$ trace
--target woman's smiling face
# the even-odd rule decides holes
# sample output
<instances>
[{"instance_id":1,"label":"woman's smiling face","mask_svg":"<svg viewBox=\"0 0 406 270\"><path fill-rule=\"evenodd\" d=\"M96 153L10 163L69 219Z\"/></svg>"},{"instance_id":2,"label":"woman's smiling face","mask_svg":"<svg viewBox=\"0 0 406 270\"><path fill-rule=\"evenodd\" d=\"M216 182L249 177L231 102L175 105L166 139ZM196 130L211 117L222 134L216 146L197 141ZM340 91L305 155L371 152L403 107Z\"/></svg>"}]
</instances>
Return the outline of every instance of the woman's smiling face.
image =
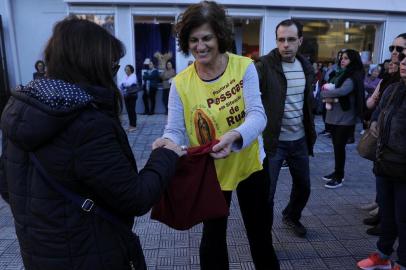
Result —
<instances>
[{"instance_id":1,"label":"woman's smiling face","mask_svg":"<svg viewBox=\"0 0 406 270\"><path fill-rule=\"evenodd\" d=\"M205 65L209 64L214 63L215 59L220 55L219 50L218 40L215 34L210 25L206 23L192 30L189 37L189 49L192 54L198 63Z\"/></svg>"}]
</instances>

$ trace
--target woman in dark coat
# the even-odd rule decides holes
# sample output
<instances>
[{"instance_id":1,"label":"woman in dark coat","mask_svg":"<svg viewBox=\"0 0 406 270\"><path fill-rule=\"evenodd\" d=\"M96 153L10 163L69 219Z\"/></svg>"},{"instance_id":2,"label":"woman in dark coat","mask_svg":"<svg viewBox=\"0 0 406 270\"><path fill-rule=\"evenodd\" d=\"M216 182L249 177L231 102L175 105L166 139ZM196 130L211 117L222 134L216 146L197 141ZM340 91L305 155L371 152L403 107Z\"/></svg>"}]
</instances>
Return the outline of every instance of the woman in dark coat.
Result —
<instances>
[{"instance_id":1,"label":"woman in dark coat","mask_svg":"<svg viewBox=\"0 0 406 270\"><path fill-rule=\"evenodd\" d=\"M381 233L377 242L376 249L369 257L358 262L357 265L360 269L370 270L371 269L381 269L406 270L406 213L405 209L406 201L406 104L406 59L404 54L406 51L404 48L403 53L399 54L400 64L400 82L394 83L388 86L371 118L371 125L376 126L377 134L377 141L376 160L374 164L374 173L376 177L379 200L381 223ZM393 252L396 240L398 241L397 250L397 260L392 267L390 257Z\"/></svg>"},{"instance_id":2,"label":"woman in dark coat","mask_svg":"<svg viewBox=\"0 0 406 270\"><path fill-rule=\"evenodd\" d=\"M3 151L0 184L2 195L9 203L15 220L15 226L25 269L58 270L85 269L145 269L142 252L131 232L135 216L140 216L148 212L153 204L158 201L176 167L178 156L183 153L178 146L169 142L154 150L144 168L139 173L125 133L119 121L120 95L113 78L119 67L118 61L125 54L122 43L97 24L85 20L69 17L56 24L44 53L47 66L47 80L35 80L13 92L2 116L1 122L5 144ZM81 208L51 186L51 182L63 187L73 193L92 200L96 206L112 214L122 227L101 216L88 204ZM46 181L37 164L33 165L36 157L51 181ZM141 253L141 260L134 261L134 256Z\"/></svg>"}]
</instances>

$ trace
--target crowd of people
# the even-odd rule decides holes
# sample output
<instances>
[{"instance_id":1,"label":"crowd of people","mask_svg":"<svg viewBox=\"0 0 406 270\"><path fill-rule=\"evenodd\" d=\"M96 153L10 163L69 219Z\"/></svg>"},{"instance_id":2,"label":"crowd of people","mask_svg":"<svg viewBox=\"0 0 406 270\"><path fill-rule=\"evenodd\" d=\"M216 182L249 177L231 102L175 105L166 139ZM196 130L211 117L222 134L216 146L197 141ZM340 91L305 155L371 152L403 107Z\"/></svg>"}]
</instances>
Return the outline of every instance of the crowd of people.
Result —
<instances>
[{"instance_id":1,"label":"crowd of people","mask_svg":"<svg viewBox=\"0 0 406 270\"><path fill-rule=\"evenodd\" d=\"M195 60L177 75L170 60L166 63L165 70L160 74L151 61L139 84L132 65L125 65L125 78L117 85L115 77L125 52L123 44L105 29L92 22L74 17L68 17L57 23L44 51L44 60L36 63L32 81L14 91L2 115L3 148L0 166L0 194L10 205L15 221L16 232L25 269L147 269L138 237L131 232L135 216L144 215L159 201L179 167L178 160L187 153L187 148L210 147L209 157L214 163L216 181L228 207L234 190L237 195L255 269L264 270L277 270L281 268L273 246L272 232L275 192L281 168L285 162L293 179L290 200L282 212L282 220L297 237L306 237L307 229L299 220L311 194L309 161L316 139L314 113L323 113L326 126L325 134L331 134L335 165L334 171L324 176L325 188L338 188L343 185L345 174L346 146L353 139L356 122L361 121L377 138L374 168L376 179L376 200L364 208L376 208L376 215L366 223L380 230L376 251L357 263L357 267L366 270L381 269L406 270L406 185L406 33L398 35L389 48L391 58L386 65L374 65L366 72L358 51L351 49L340 50L334 63L313 65L299 51L304 37L301 23L290 19L282 21L274 28L277 47L255 61L229 52L233 37L231 24L224 7L213 1L202 1L187 8L175 24L175 32L181 52L186 56L192 55ZM154 141L151 155L144 168L139 172L125 132L135 131L137 125L136 102L141 90L146 114L154 114L157 88L161 81L167 122L163 135ZM227 247L227 216L204 220L199 252L201 270L229 270ZM123 100L130 120L127 130L123 129L120 119ZM396 239L398 260L392 263L390 259Z\"/></svg>"}]
</instances>

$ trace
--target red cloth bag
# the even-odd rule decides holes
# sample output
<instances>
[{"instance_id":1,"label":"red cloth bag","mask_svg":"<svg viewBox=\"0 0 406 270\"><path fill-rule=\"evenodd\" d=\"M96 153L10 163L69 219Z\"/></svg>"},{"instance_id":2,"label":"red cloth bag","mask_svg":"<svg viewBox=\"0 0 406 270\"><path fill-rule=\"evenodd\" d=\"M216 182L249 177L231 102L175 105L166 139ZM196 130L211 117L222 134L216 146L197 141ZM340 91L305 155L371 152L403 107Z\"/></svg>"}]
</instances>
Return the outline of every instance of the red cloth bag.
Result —
<instances>
[{"instance_id":1,"label":"red cloth bag","mask_svg":"<svg viewBox=\"0 0 406 270\"><path fill-rule=\"evenodd\" d=\"M200 146L187 149L187 154L180 159L175 175L158 203L152 207L151 218L159 221L177 230L186 230L203 221L210 219L224 217L229 215L229 209L222 192L218 181L213 158L209 154L212 148L219 141L214 141L207 144Z\"/></svg>"}]
</instances>

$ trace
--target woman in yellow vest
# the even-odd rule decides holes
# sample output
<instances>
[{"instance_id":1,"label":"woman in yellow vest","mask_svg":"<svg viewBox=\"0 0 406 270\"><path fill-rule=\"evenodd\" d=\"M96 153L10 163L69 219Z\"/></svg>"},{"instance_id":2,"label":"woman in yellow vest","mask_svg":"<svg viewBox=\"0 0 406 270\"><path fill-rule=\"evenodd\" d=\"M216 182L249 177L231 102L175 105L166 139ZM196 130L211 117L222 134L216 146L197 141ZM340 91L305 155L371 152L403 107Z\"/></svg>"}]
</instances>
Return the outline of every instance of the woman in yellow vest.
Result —
<instances>
[{"instance_id":1,"label":"woman in yellow vest","mask_svg":"<svg viewBox=\"0 0 406 270\"><path fill-rule=\"evenodd\" d=\"M190 146L199 146L216 139L220 142L214 146L211 154L215 161L216 173L226 200L230 206L232 191L236 189L244 224L246 229L254 264L257 269L271 270L279 269L279 264L272 245L270 210L268 202L268 181L262 167L264 156L261 134L266 124L266 116L261 102L258 77L251 59L226 52L232 42L232 33L230 21L223 7L212 1L204 1L188 7L176 24L176 33L181 51L186 55L192 54L196 61L175 77L170 89L169 100L168 122L163 137L178 144L183 144L187 141ZM201 269L214 270L228 270L229 266L226 239L227 217L203 222L203 234L200 246L200 261Z\"/></svg>"}]
</instances>

